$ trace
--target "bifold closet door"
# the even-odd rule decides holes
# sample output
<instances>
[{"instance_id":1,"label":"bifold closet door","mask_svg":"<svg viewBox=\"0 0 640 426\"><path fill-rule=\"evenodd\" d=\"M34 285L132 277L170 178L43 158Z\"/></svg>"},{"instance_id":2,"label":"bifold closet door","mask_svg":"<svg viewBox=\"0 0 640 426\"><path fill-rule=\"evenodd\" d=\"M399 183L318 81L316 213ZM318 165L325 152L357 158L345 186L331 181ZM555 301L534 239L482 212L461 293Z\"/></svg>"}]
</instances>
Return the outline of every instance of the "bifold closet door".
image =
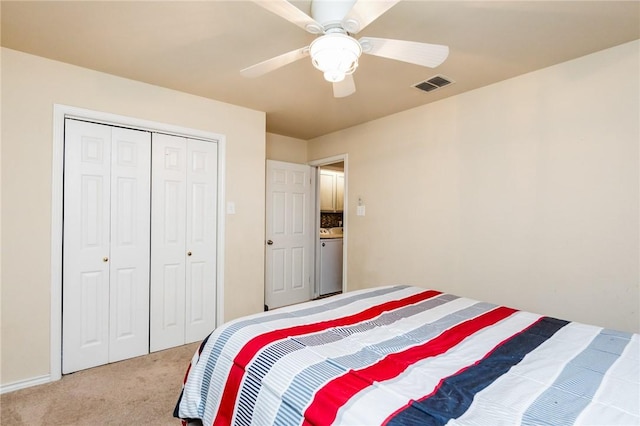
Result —
<instances>
[{"instance_id":1,"label":"bifold closet door","mask_svg":"<svg viewBox=\"0 0 640 426\"><path fill-rule=\"evenodd\" d=\"M154 133L152 159L152 221L151 244L152 259L151 268L151 282L150 351L156 351L203 339L215 327L216 307L216 266L217 170L217 144L181 137Z\"/></svg>"},{"instance_id":2,"label":"bifold closet door","mask_svg":"<svg viewBox=\"0 0 640 426\"><path fill-rule=\"evenodd\" d=\"M67 119L65 123L65 142L63 260L63 374L148 353L149 324L150 188L150 133Z\"/></svg>"}]
</instances>

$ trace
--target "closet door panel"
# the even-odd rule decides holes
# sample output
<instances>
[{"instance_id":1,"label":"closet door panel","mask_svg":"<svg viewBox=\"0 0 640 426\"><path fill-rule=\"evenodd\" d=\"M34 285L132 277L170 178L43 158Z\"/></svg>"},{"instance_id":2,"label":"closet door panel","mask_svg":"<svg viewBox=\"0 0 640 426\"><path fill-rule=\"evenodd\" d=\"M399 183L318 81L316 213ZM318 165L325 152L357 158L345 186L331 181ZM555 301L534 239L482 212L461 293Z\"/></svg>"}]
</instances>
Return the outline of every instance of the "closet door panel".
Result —
<instances>
[{"instance_id":1,"label":"closet door panel","mask_svg":"<svg viewBox=\"0 0 640 426\"><path fill-rule=\"evenodd\" d=\"M186 328L185 343L202 340L215 328L216 300L216 280L217 276L216 261L217 234L216 230L217 220L217 144L197 140L189 139L187 147L187 198L186 202L188 219L186 225L187 244L186 309Z\"/></svg>"},{"instance_id":2,"label":"closet door panel","mask_svg":"<svg viewBox=\"0 0 640 426\"><path fill-rule=\"evenodd\" d=\"M185 138L153 133L152 169L151 267L150 340L150 351L156 351L184 344L185 334L185 295L186 255L186 186L187 142Z\"/></svg>"},{"instance_id":3,"label":"closet door panel","mask_svg":"<svg viewBox=\"0 0 640 426\"><path fill-rule=\"evenodd\" d=\"M111 128L107 126L73 120L65 120L65 169L63 245L63 359L62 372L67 373L107 363L109 340L109 237Z\"/></svg>"},{"instance_id":4,"label":"closet door panel","mask_svg":"<svg viewBox=\"0 0 640 426\"><path fill-rule=\"evenodd\" d=\"M112 128L111 180L111 248L110 271L111 282L110 291L110 350L109 361L114 362L148 353L149 329L149 277L150 255L150 210L151 134L147 132L120 128Z\"/></svg>"}]
</instances>

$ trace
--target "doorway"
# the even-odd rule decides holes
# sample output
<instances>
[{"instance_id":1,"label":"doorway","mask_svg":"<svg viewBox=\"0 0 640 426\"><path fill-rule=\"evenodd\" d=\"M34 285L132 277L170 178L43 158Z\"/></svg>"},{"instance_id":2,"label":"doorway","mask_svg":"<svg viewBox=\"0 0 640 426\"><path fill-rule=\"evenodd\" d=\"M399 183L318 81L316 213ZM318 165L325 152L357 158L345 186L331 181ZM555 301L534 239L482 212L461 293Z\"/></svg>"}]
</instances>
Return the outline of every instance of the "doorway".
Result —
<instances>
[{"instance_id":1,"label":"doorway","mask_svg":"<svg viewBox=\"0 0 640 426\"><path fill-rule=\"evenodd\" d=\"M310 164L316 168L316 227L315 286L314 297L319 298L345 292L347 288L347 276L348 196L348 163L347 154L344 154L315 161Z\"/></svg>"},{"instance_id":2,"label":"doorway","mask_svg":"<svg viewBox=\"0 0 640 426\"><path fill-rule=\"evenodd\" d=\"M267 160L266 176L265 279L265 311L310 300L346 291L347 285L347 179L348 169L347 154L315 161L306 165L272 160ZM338 269L332 272L338 276L331 278L340 282L338 289L334 287L327 292L323 291L321 272L321 250L323 241L335 249L336 244L340 246L338 256L333 249L332 257L334 265L339 264ZM326 208L321 212L322 195L320 182L322 169L330 172L333 190L325 202L330 199L332 208ZM322 230L333 233L330 238L320 239ZM325 223L326 228L322 226L323 215Z\"/></svg>"}]
</instances>

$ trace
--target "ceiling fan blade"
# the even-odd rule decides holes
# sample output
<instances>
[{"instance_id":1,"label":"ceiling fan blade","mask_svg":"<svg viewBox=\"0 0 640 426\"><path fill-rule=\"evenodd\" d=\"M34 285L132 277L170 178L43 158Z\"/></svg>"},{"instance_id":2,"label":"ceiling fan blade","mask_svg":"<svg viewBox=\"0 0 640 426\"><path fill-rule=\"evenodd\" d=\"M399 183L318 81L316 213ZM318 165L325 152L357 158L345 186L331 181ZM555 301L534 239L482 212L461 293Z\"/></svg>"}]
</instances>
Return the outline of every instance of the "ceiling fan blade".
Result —
<instances>
[{"instance_id":1,"label":"ceiling fan blade","mask_svg":"<svg viewBox=\"0 0 640 426\"><path fill-rule=\"evenodd\" d=\"M303 58L309 56L309 46L297 49L264 61L241 70L240 72L244 77L253 78L257 77L284 66Z\"/></svg>"},{"instance_id":2,"label":"ceiling fan blade","mask_svg":"<svg viewBox=\"0 0 640 426\"><path fill-rule=\"evenodd\" d=\"M358 0L343 20L343 24L348 32L355 34L362 30L401 0Z\"/></svg>"},{"instance_id":3,"label":"ceiling fan blade","mask_svg":"<svg viewBox=\"0 0 640 426\"><path fill-rule=\"evenodd\" d=\"M322 26L312 18L292 4L285 0L252 0L258 5L309 32L313 34L321 34L324 30Z\"/></svg>"},{"instance_id":4,"label":"ceiling fan blade","mask_svg":"<svg viewBox=\"0 0 640 426\"><path fill-rule=\"evenodd\" d=\"M344 76L346 77L341 82L333 83L333 89L334 97L339 98L345 97L355 93L356 89L354 79L352 74Z\"/></svg>"},{"instance_id":5,"label":"ceiling fan blade","mask_svg":"<svg viewBox=\"0 0 640 426\"><path fill-rule=\"evenodd\" d=\"M369 37L364 37L359 40L364 53L419 65L433 68L439 66L448 57L449 51L448 46L408 41Z\"/></svg>"}]
</instances>

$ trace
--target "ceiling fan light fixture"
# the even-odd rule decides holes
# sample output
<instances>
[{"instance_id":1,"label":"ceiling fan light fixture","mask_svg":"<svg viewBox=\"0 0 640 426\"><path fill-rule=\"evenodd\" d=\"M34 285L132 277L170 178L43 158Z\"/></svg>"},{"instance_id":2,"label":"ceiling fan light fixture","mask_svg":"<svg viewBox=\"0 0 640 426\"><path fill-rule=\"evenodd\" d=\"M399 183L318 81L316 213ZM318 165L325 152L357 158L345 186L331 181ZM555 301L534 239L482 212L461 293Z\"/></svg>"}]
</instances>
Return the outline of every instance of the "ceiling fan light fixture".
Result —
<instances>
[{"instance_id":1,"label":"ceiling fan light fixture","mask_svg":"<svg viewBox=\"0 0 640 426\"><path fill-rule=\"evenodd\" d=\"M330 82L335 83L343 81L346 76L346 74L342 72L335 70L329 70L331 71L327 71L323 74L326 81Z\"/></svg>"},{"instance_id":2,"label":"ceiling fan light fixture","mask_svg":"<svg viewBox=\"0 0 640 426\"><path fill-rule=\"evenodd\" d=\"M345 76L353 73L358 65L358 60L362 52L362 48L357 40L345 34L339 33L329 33L314 40L310 46L310 54L312 58L312 62L315 67L324 73L324 78L330 82L339 82L344 80Z\"/></svg>"}]
</instances>

